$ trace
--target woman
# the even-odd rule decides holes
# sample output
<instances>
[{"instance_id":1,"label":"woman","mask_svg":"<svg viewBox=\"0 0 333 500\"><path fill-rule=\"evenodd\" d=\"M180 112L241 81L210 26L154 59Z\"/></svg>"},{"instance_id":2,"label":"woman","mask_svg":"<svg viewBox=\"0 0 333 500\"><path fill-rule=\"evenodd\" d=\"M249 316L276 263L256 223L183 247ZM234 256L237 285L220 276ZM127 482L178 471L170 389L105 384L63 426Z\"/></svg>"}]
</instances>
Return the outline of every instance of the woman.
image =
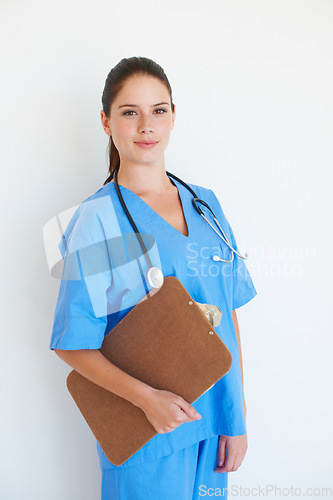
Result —
<instances>
[{"instance_id":1,"label":"woman","mask_svg":"<svg viewBox=\"0 0 333 500\"><path fill-rule=\"evenodd\" d=\"M137 262L127 259L127 265L116 265L114 255L107 254L112 267L94 276L86 276L74 281L62 279L55 314L50 347L73 368L94 382L128 400L142 409L157 432L156 436L119 467L111 463L97 442L102 474L102 500L121 499L154 499L193 500L207 494L227 497L228 472L236 471L244 459L247 447L241 349L235 309L250 301L257 293L243 260L235 252L233 262L222 262L230 259L230 249L192 207L192 195L179 181L173 180L166 173L164 154L173 128L176 114L169 82L162 68L152 60L142 57L133 57L120 61L111 71L106 80L102 101L101 121L105 132L110 138L110 160L109 175L102 188L81 203L67 227L59 248L71 247L73 251L94 243L108 240L133 231L119 200L113 178L115 170L122 196L140 232L152 235L156 241L153 265L161 268L164 276L174 275L180 280L194 300L203 304L215 304L222 312L221 324L215 328L234 358L229 372L192 405L175 393L158 390L132 377L108 361L99 350L104 337L146 293L141 281ZM201 186L189 184L199 197L210 205L234 249L238 250L232 230L213 191ZM212 254L218 254L218 260L212 260Z\"/></svg>"}]
</instances>

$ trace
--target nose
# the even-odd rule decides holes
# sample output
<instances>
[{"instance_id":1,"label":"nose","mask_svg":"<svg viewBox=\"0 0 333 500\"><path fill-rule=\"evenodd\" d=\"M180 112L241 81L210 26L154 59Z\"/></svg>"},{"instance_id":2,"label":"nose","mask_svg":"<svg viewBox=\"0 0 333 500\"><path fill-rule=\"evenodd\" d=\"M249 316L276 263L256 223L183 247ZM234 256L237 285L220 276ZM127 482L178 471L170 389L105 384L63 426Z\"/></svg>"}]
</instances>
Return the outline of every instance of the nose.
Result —
<instances>
[{"instance_id":1,"label":"nose","mask_svg":"<svg viewBox=\"0 0 333 500\"><path fill-rule=\"evenodd\" d=\"M150 133L154 131L154 129L152 125L150 117L146 116L148 117L143 116L140 121L138 128L138 130L141 134L142 132L149 133Z\"/></svg>"}]
</instances>

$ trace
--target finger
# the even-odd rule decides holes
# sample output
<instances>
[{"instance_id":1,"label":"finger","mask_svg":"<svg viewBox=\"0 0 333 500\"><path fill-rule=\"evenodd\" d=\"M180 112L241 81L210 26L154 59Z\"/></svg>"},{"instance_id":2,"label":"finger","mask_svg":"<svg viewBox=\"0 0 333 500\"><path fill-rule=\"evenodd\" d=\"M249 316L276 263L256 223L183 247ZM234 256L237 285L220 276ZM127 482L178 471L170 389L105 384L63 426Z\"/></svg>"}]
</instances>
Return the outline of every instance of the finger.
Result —
<instances>
[{"instance_id":1,"label":"finger","mask_svg":"<svg viewBox=\"0 0 333 500\"><path fill-rule=\"evenodd\" d=\"M245 457L246 453L246 451L242 453L240 453L237 457L237 459L235 465L238 469L239 468L243 461Z\"/></svg>"},{"instance_id":2,"label":"finger","mask_svg":"<svg viewBox=\"0 0 333 500\"><path fill-rule=\"evenodd\" d=\"M231 471L236 471L238 467L238 455L236 455L233 463L231 469Z\"/></svg>"},{"instance_id":3,"label":"finger","mask_svg":"<svg viewBox=\"0 0 333 500\"><path fill-rule=\"evenodd\" d=\"M188 418L188 420L194 420L201 419L202 417L196 410L193 406L184 400L181 400L177 401L178 406L184 411Z\"/></svg>"},{"instance_id":4,"label":"finger","mask_svg":"<svg viewBox=\"0 0 333 500\"><path fill-rule=\"evenodd\" d=\"M224 472L222 469L223 464L224 465L226 458L226 441L221 438L223 437L219 436L219 440L217 458L217 464L214 470L217 472Z\"/></svg>"},{"instance_id":5,"label":"finger","mask_svg":"<svg viewBox=\"0 0 333 500\"><path fill-rule=\"evenodd\" d=\"M181 420L184 422L192 422L198 420L198 418L194 417L189 415L184 412L179 416L181 416Z\"/></svg>"},{"instance_id":6,"label":"finger","mask_svg":"<svg viewBox=\"0 0 333 500\"><path fill-rule=\"evenodd\" d=\"M222 472L231 472L232 470L232 468L236 458L235 454L228 453L228 451L227 450L226 459L223 465L222 466L218 466L218 469Z\"/></svg>"},{"instance_id":7,"label":"finger","mask_svg":"<svg viewBox=\"0 0 333 500\"><path fill-rule=\"evenodd\" d=\"M222 466L224 464L226 457L226 440L219 436L218 451L218 466Z\"/></svg>"},{"instance_id":8,"label":"finger","mask_svg":"<svg viewBox=\"0 0 333 500\"><path fill-rule=\"evenodd\" d=\"M182 423L188 422L192 422L199 419L195 418L194 418L186 414L187 413L179 408L179 410L178 417L177 417L179 422Z\"/></svg>"},{"instance_id":9,"label":"finger","mask_svg":"<svg viewBox=\"0 0 333 500\"><path fill-rule=\"evenodd\" d=\"M240 466L242 462L242 460L239 456L235 461L234 466L233 464L233 469L231 470L235 471L238 470L238 469Z\"/></svg>"}]
</instances>

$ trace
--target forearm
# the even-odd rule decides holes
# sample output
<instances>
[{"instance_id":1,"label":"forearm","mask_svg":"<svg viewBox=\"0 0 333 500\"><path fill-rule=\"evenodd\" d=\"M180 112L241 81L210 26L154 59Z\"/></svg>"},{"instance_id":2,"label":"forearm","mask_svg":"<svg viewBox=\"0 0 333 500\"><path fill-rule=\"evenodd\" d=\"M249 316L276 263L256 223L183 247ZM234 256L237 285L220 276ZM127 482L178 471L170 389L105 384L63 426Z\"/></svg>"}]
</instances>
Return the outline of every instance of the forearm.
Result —
<instances>
[{"instance_id":1,"label":"forearm","mask_svg":"<svg viewBox=\"0 0 333 500\"><path fill-rule=\"evenodd\" d=\"M144 405L150 400L155 389L149 385L128 374L113 364L97 349L68 350L54 349L57 355L83 376L100 386L131 402L133 404L143 409Z\"/></svg>"},{"instance_id":2,"label":"forearm","mask_svg":"<svg viewBox=\"0 0 333 500\"><path fill-rule=\"evenodd\" d=\"M243 395L244 413L246 417L246 408L244 392L244 387L243 366L243 362L242 357L241 344L239 328L237 316L235 310L233 310L232 313L232 317L235 329L237 339L239 355L242 380Z\"/></svg>"}]
</instances>

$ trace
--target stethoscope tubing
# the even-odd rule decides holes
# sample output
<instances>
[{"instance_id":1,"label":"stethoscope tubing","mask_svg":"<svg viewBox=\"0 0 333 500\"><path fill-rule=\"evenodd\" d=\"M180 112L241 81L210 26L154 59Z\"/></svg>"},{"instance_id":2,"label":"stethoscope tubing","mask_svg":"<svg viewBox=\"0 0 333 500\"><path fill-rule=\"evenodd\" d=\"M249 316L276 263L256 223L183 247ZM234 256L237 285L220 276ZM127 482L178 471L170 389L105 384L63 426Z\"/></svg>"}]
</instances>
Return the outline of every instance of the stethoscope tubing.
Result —
<instances>
[{"instance_id":1,"label":"stethoscope tubing","mask_svg":"<svg viewBox=\"0 0 333 500\"><path fill-rule=\"evenodd\" d=\"M225 243L230 249L232 254L232 260L223 260L223 262L229 263L233 261L234 257L234 252L241 258L245 260L247 256L243 256L231 246L223 230L214 213L208 204L203 200L197 197L196 193L186 183L176 176L170 172L166 171L167 175L172 177L179 181L184 187L190 191L193 196L192 203L193 206L199 215L204 218L204 219L211 227L216 233ZM196 204L199 203L203 205L209 210L213 217L215 222L219 228L222 234L222 236L218 232L205 216L203 210Z\"/></svg>"},{"instance_id":2,"label":"stethoscope tubing","mask_svg":"<svg viewBox=\"0 0 333 500\"><path fill-rule=\"evenodd\" d=\"M231 250L232 258L231 260L217 259L223 262L230 263L234 260L234 252L242 259L246 259L247 255L243 256L231 246L223 230L210 206L203 200L199 199L192 188L179 178L166 170L167 175L179 181L186 189L190 191L193 196L192 203L197 212L210 226ZM117 177L119 166L114 172L113 179L119 200L136 235L146 259L149 268L153 267L146 247L144 243L141 235L135 223L130 214L124 201L118 184ZM196 204L199 203L203 205L209 210L213 217L222 234L220 234L207 218L201 208Z\"/></svg>"},{"instance_id":3,"label":"stethoscope tubing","mask_svg":"<svg viewBox=\"0 0 333 500\"><path fill-rule=\"evenodd\" d=\"M118 196L118 197L125 212L129 221L130 222L135 233L139 241L142 250L147 262L149 268L153 267L146 247L144 243L141 235L135 223L130 214L124 201L118 184L117 177L119 167L114 171L113 178L114 182Z\"/></svg>"}]
</instances>

